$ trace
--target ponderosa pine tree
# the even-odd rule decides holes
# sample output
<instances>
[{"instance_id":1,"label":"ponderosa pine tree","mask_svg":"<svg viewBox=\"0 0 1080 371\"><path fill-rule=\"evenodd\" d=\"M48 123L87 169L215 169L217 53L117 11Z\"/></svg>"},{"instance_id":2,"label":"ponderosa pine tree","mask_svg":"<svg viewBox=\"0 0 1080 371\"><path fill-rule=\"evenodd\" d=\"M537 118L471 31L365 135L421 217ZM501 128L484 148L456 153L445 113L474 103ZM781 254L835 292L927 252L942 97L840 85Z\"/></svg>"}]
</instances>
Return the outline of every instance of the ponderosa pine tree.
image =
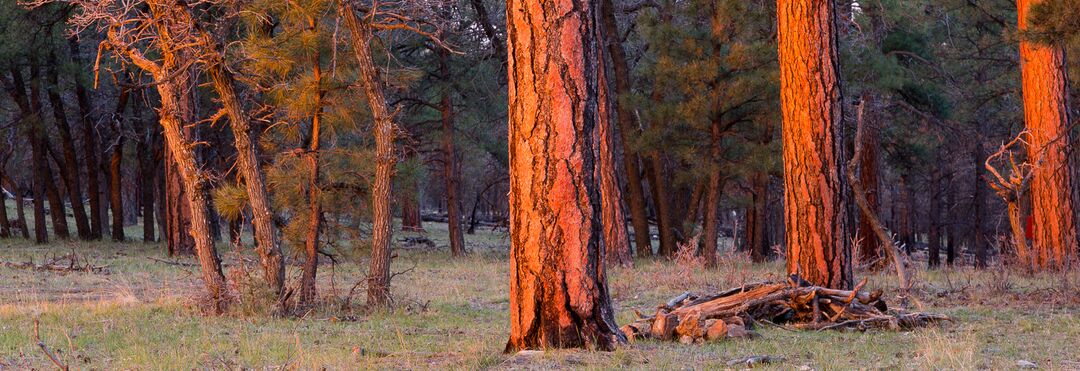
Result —
<instances>
[{"instance_id":1,"label":"ponderosa pine tree","mask_svg":"<svg viewBox=\"0 0 1080 371\"><path fill-rule=\"evenodd\" d=\"M597 1L578 2L567 0L543 2L512 0L507 1L509 94L510 221L511 235L510 262L510 338L505 348L508 352L529 349L580 347L609 350L626 340L616 325L606 282L605 253L601 245L602 236L599 181L596 177L596 137L605 120L600 117L600 87L603 65L601 56L602 40L596 19Z\"/></svg>"},{"instance_id":2,"label":"ponderosa pine tree","mask_svg":"<svg viewBox=\"0 0 1080 371\"><path fill-rule=\"evenodd\" d=\"M1033 231L1032 242L1032 265L1038 269L1060 268L1072 262L1077 256L1077 230L1072 195L1074 182L1068 159L1069 131L1071 123L1068 102L1069 91L1064 47L1059 43L1044 45L1023 39L1020 43L1020 52L1024 121L1030 136L1027 146L1027 159L1034 166L1030 187ZM1028 31L1030 7L1041 0L1017 0L1020 32Z\"/></svg>"},{"instance_id":3,"label":"ponderosa pine tree","mask_svg":"<svg viewBox=\"0 0 1080 371\"><path fill-rule=\"evenodd\" d=\"M814 284L834 288L850 288L853 279L843 197L844 185L839 170L843 142L840 135L843 117L837 51L834 3L828 0L779 0L777 4L780 76L783 123L782 133L783 141L785 216L787 247L787 273L797 275Z\"/></svg>"}]
</instances>

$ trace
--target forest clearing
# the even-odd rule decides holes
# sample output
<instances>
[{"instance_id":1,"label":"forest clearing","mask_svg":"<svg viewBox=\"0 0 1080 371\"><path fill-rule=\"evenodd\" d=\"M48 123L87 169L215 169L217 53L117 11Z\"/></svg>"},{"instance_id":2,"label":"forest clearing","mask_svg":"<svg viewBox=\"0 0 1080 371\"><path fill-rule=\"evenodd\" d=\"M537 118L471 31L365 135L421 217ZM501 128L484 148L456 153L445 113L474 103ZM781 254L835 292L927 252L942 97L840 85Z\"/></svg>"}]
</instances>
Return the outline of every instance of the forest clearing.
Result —
<instances>
[{"instance_id":1,"label":"forest clearing","mask_svg":"<svg viewBox=\"0 0 1080 371\"><path fill-rule=\"evenodd\" d=\"M654 340L640 341L611 353L556 351L530 356L504 354L508 299L504 286L489 284L503 280L507 273L506 233L480 233L467 239L473 255L454 261L444 249L399 245L394 271L416 268L395 278L393 295L398 305L392 311L368 313L359 304L348 311L330 303L298 318L269 318L249 308L234 308L235 313L209 319L190 307L200 288L192 282L193 268L165 264L149 258L168 260L158 245L73 242L46 247L4 242L0 260L18 262L77 251L96 265L109 266L110 274L34 272L0 267L5 282L0 309L0 366L12 369L51 369L52 363L38 348L32 334L33 318L40 318L41 338L75 369L130 369L159 364L174 369L320 369L409 369L442 368L492 369L631 368L640 369L745 368L727 363L751 356L783 357L764 369L880 369L1013 369L1023 359L1046 369L1077 369L1080 363L1075 347L1080 334L1080 297L1070 295L1080 284L1080 275L1043 274L1027 278L1010 272L955 269L918 273L913 295L929 310L954 316L956 322L909 332L878 331L860 332L798 332L766 326L756 328L757 337L690 346ZM727 255L720 262L722 269L706 270L673 262L640 261L634 269L612 268L610 288L620 326L634 320L634 309L648 311L677 292L717 290L784 274L779 264L755 265L746 258ZM335 267L333 287L328 276L319 284L341 298L364 269L350 260ZM894 279L887 274L869 275L869 285L894 292ZM445 225L428 224L429 236L438 246L446 246ZM254 254L225 251L225 264L235 264L238 257L253 259ZM290 265L290 277L300 269Z\"/></svg>"},{"instance_id":2,"label":"forest clearing","mask_svg":"<svg viewBox=\"0 0 1080 371\"><path fill-rule=\"evenodd\" d=\"M1080 67L1080 0L0 0L0 348L0 369L777 369L1080 369Z\"/></svg>"}]
</instances>

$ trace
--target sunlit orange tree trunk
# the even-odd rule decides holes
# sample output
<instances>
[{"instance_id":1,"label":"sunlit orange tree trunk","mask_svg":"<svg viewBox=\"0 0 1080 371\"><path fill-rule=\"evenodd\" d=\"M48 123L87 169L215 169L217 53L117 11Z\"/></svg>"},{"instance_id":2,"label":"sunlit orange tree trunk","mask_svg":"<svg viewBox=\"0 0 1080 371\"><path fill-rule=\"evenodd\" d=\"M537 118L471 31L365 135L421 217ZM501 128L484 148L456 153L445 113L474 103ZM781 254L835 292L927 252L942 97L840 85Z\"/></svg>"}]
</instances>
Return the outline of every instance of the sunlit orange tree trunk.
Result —
<instances>
[{"instance_id":1,"label":"sunlit orange tree trunk","mask_svg":"<svg viewBox=\"0 0 1080 371\"><path fill-rule=\"evenodd\" d=\"M1028 145L1028 157L1035 165L1031 181L1031 189L1033 236L1033 265L1038 268L1062 267L1076 257L1077 250L1076 225L1071 197L1072 183L1067 153L1069 116L1067 100L1069 92L1064 47L1057 45L1042 45L1027 41L1021 41L1020 48L1025 125L1031 135ZM1027 16L1030 7L1041 0L1018 0L1019 29L1024 30L1028 28Z\"/></svg>"},{"instance_id":2,"label":"sunlit orange tree trunk","mask_svg":"<svg viewBox=\"0 0 1080 371\"><path fill-rule=\"evenodd\" d=\"M510 221L511 225L510 315L511 333L505 350L581 347L609 350L626 339L615 325L604 269L605 252L601 247L601 208L596 150L600 111L602 64L596 17L597 1L563 0L541 1L527 0L507 0L509 94Z\"/></svg>"},{"instance_id":3,"label":"sunlit orange tree trunk","mask_svg":"<svg viewBox=\"0 0 1080 371\"><path fill-rule=\"evenodd\" d=\"M841 96L834 16L834 6L832 0L779 0L777 4L780 73L783 125L782 129L785 197L785 221L787 241L787 270L789 274L798 274L810 283L836 288L848 288L852 282L849 245L847 241L842 192L843 186L838 168L842 143L839 137L842 120Z\"/></svg>"}]
</instances>

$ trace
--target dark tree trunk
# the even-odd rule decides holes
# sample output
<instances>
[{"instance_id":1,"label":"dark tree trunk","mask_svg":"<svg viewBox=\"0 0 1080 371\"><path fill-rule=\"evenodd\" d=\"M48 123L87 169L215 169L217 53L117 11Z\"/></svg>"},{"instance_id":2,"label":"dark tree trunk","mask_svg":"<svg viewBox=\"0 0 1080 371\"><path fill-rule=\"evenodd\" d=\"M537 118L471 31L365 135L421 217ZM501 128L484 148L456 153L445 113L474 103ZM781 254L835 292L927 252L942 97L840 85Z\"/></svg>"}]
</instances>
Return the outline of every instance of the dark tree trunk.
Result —
<instances>
[{"instance_id":1,"label":"dark tree trunk","mask_svg":"<svg viewBox=\"0 0 1080 371\"><path fill-rule=\"evenodd\" d=\"M952 184L951 178L945 196L946 198L944 207L946 214L946 225L945 229L946 233L946 244L945 248L946 256L946 264L951 267L954 263L956 255L956 245L958 228L957 227L957 216L954 211L956 208L955 198L956 188Z\"/></svg>"},{"instance_id":2,"label":"dark tree trunk","mask_svg":"<svg viewBox=\"0 0 1080 371\"><path fill-rule=\"evenodd\" d=\"M7 238L11 237L11 225L7 214L6 195L2 186L8 159L6 154L3 154L4 158L0 158L0 238Z\"/></svg>"},{"instance_id":3,"label":"dark tree trunk","mask_svg":"<svg viewBox=\"0 0 1080 371\"><path fill-rule=\"evenodd\" d=\"M701 252L707 268L714 268L717 263L717 246L719 223L720 225L718 207L720 200L722 183L719 165L719 161L721 154L721 129L719 121L714 121L710 128L711 147L708 174L708 183L706 189L707 195L703 206L704 222L702 237ZM695 204L691 202L690 208L696 208Z\"/></svg>"},{"instance_id":4,"label":"dark tree trunk","mask_svg":"<svg viewBox=\"0 0 1080 371\"><path fill-rule=\"evenodd\" d=\"M871 121L860 124L863 126L865 143L861 144L863 152L859 168L860 172L859 176L860 182L866 190L866 198L872 211L876 213L880 212L879 170L879 149L880 145L879 138L878 123ZM863 264L874 262L881 258L882 243L874 232L872 223L867 217L859 216L858 235L860 239L858 259ZM874 112L874 102L873 95L869 93L864 93L860 103L863 107L864 112Z\"/></svg>"},{"instance_id":5,"label":"dark tree trunk","mask_svg":"<svg viewBox=\"0 0 1080 371\"><path fill-rule=\"evenodd\" d=\"M104 211L101 204L99 185L101 181L99 169L99 145L98 136L94 129L94 124L91 116L92 106L88 93L81 79L76 78L76 95L80 112L80 129L83 140L83 158L86 170L87 193L90 218L89 222L91 238L99 241L103 235L103 217ZM78 47L77 38L70 38L69 42L72 58L76 65L83 66Z\"/></svg>"},{"instance_id":6,"label":"dark tree trunk","mask_svg":"<svg viewBox=\"0 0 1080 371\"><path fill-rule=\"evenodd\" d=\"M511 262L510 279L510 338L504 351L582 347L609 351L627 340L616 326L606 281L605 253L602 244L600 179L596 179L598 126L602 124L599 86L603 68L599 30L596 24L595 1L554 0L545 2L512 0L507 3L509 66L509 129Z\"/></svg>"},{"instance_id":7,"label":"dark tree trunk","mask_svg":"<svg viewBox=\"0 0 1080 371\"><path fill-rule=\"evenodd\" d=\"M82 199L80 175L77 159L75 146L61 95L61 88L58 76L57 65L61 63L53 54L51 58L52 63L47 66L46 70L49 86L47 93L53 112L54 120L59 136L63 154L63 162L57 162L60 174L63 179L76 224L77 233L80 239L87 240L93 236L91 231Z\"/></svg>"},{"instance_id":8,"label":"dark tree trunk","mask_svg":"<svg viewBox=\"0 0 1080 371\"><path fill-rule=\"evenodd\" d=\"M987 267L988 259L988 243L983 228L984 209L986 201L986 191L984 181L984 165L987 155L984 150L982 139L978 137L973 154L975 165L975 176L973 204L972 213L974 221L974 229L973 248L975 255L975 267L981 269Z\"/></svg>"},{"instance_id":9,"label":"dark tree trunk","mask_svg":"<svg viewBox=\"0 0 1080 371\"><path fill-rule=\"evenodd\" d=\"M447 199L448 223L450 248L453 256L460 256L466 253L461 224L462 219L459 192L459 170L456 156L454 115L451 97L452 92L448 88L443 91L440 106L442 127L443 171L445 183L445 190ZM440 72L445 79L450 77L449 67L447 62L448 52L440 47L438 51Z\"/></svg>"},{"instance_id":10,"label":"dark tree trunk","mask_svg":"<svg viewBox=\"0 0 1080 371\"><path fill-rule=\"evenodd\" d=\"M126 88L121 88L116 108L112 119L115 138L112 145L109 163L109 181L110 207L112 218L111 239L116 242L121 242L126 240L124 229L124 217L122 187L122 168L124 137L123 131L124 113L128 103L130 91Z\"/></svg>"},{"instance_id":11,"label":"dark tree trunk","mask_svg":"<svg viewBox=\"0 0 1080 371\"><path fill-rule=\"evenodd\" d=\"M751 189L752 205L747 212L746 239L747 239L751 257L754 262L764 262L770 256L767 228L767 192L768 174L760 172L753 175L751 181Z\"/></svg>"},{"instance_id":12,"label":"dark tree trunk","mask_svg":"<svg viewBox=\"0 0 1080 371\"><path fill-rule=\"evenodd\" d=\"M630 107L622 102L619 98L630 93L631 89L630 71L619 35L619 31L615 16L615 10L611 0L604 0L602 4L602 23L608 53L612 61L612 69L614 76L614 95L613 99L622 149L624 170L627 175L627 203L629 208L634 235L635 248L639 257L647 257L653 255L650 230L647 216L645 195L642 183L639 156L629 144L631 133L636 133L634 116Z\"/></svg>"},{"instance_id":13,"label":"dark tree trunk","mask_svg":"<svg viewBox=\"0 0 1080 371\"><path fill-rule=\"evenodd\" d=\"M929 268L935 268L940 266L941 228L941 204L940 200L941 194L941 172L940 168L935 167L931 177L930 183L931 187L929 194L930 200L928 210L929 216L928 221L929 225L928 238L928 264Z\"/></svg>"},{"instance_id":14,"label":"dark tree trunk","mask_svg":"<svg viewBox=\"0 0 1080 371\"><path fill-rule=\"evenodd\" d=\"M31 148L31 163L33 204L35 221L34 235L36 243L43 244L48 242L48 234L46 225L44 201L45 185L45 179L44 171L47 167L47 161L42 144L39 140L39 134L43 134L40 111L40 102L27 93L27 87L21 71L12 66L9 70L11 81L4 79L5 89L19 107L22 130ZM22 195L21 190L16 190L17 207L25 229L27 223L22 208Z\"/></svg>"},{"instance_id":15,"label":"dark tree trunk","mask_svg":"<svg viewBox=\"0 0 1080 371\"><path fill-rule=\"evenodd\" d=\"M154 216L155 192L157 185L156 178L157 170L154 164L154 152L156 137L153 127L140 120L135 120L136 126L135 130L139 138L136 145L136 156L138 164L138 185L141 211L143 219L143 242L150 243L155 241L155 220Z\"/></svg>"}]
</instances>

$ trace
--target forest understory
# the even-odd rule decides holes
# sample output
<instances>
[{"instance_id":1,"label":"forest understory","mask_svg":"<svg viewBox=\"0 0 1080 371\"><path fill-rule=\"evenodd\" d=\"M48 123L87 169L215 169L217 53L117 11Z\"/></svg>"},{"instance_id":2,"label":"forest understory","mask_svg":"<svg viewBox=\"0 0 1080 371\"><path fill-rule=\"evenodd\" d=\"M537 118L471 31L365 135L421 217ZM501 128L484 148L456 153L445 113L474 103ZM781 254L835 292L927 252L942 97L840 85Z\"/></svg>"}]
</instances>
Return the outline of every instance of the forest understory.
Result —
<instances>
[{"instance_id":1,"label":"forest understory","mask_svg":"<svg viewBox=\"0 0 1080 371\"><path fill-rule=\"evenodd\" d=\"M0 369L49 369L55 366L39 348L32 332L37 318L41 339L58 357L75 369L137 369L155 365L178 369L356 369L410 369L451 368L485 369L632 368L642 369L743 368L742 362L769 358L768 369L1014 369L1033 363L1043 369L1079 369L1080 355L1075 352L1080 330L1080 297L1076 296L1080 273L1023 275L1004 269L945 268L915 273L912 297L923 310L949 315L955 322L904 332L793 331L769 326L756 326L757 337L689 345L645 339L611 352L559 351L502 354L508 327L508 293L502 282L508 273L506 232L484 229L465 237L471 254L452 260L446 248L446 224L426 223L426 233L397 232L392 271L401 273L393 279L392 295L396 304L392 311L368 312L359 293L348 308L343 307L344 296L364 273L367 251L337 254L338 264L324 263L319 283L322 306L298 317L276 318L264 314L241 295L225 316L207 317L199 311L198 268L186 266L195 260L167 258L159 244L58 242L40 247L19 239L0 242L0 261L42 263L77 251L81 263L106 268L106 272L59 272L0 267ZM619 326L635 320L635 310L649 312L675 294L687 291L712 292L757 281L784 279L782 263L757 264L722 247L718 269L704 269L694 260L657 261L637 260L633 269L613 267L609 270L610 289ZM223 250L226 274L236 282L245 262L257 259L253 251ZM895 277L888 273L856 273L868 279L866 289L883 289L887 301L896 296ZM289 257L288 278L300 274L299 259ZM421 236L430 239L435 245L413 243Z\"/></svg>"}]
</instances>

